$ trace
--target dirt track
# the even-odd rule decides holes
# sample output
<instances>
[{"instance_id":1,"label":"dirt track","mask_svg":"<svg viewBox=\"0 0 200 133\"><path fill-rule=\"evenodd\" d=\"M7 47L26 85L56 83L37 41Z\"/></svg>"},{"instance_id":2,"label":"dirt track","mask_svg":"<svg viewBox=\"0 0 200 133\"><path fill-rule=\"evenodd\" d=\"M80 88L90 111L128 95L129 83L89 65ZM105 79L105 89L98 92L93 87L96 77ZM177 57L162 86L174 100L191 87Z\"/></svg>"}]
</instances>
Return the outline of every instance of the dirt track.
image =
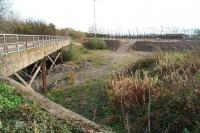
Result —
<instances>
[{"instance_id":1,"label":"dirt track","mask_svg":"<svg viewBox=\"0 0 200 133\"><path fill-rule=\"evenodd\" d=\"M130 41L132 42L128 41L123 41L119 46L116 51L118 52L122 52L126 53L127 52L131 52L133 49L133 45L134 45L136 41Z\"/></svg>"}]
</instances>

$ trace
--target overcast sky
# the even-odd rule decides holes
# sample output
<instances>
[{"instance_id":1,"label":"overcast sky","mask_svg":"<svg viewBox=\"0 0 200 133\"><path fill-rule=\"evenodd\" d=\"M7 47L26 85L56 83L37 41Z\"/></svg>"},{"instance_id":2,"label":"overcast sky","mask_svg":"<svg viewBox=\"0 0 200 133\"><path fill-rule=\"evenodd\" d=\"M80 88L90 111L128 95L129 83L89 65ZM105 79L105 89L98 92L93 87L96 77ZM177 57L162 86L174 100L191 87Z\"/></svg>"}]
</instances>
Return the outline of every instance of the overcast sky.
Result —
<instances>
[{"instance_id":1,"label":"overcast sky","mask_svg":"<svg viewBox=\"0 0 200 133\"><path fill-rule=\"evenodd\" d=\"M132 29L136 29L137 26L139 30L140 29L144 29L147 27L159 27L163 26L168 27L191 28L198 28L200 25L200 0L97 0L97 19L97 26L105 29L115 31ZM15 11L18 11L18 14L23 18L30 18L39 19L44 21L48 23L51 22L55 24L59 28L69 27L84 31L88 31L90 26L93 24L93 0L14 0L14 4L13 7Z\"/></svg>"}]
</instances>

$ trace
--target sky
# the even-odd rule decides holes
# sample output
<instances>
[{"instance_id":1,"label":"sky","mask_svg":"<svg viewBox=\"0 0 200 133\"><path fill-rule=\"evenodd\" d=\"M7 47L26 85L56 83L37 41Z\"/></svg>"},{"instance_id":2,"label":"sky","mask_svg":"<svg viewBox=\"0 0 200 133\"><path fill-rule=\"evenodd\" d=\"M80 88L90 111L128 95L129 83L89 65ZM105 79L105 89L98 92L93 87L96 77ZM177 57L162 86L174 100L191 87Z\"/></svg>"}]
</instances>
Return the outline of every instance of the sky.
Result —
<instances>
[{"instance_id":1,"label":"sky","mask_svg":"<svg viewBox=\"0 0 200 133\"><path fill-rule=\"evenodd\" d=\"M200 0L97 0L96 5L96 21L97 29L104 31L111 32L125 32L134 30L140 32L152 30L155 30L155 27L162 29L162 27L170 29L175 27L180 29L199 28L200 26L200 15L199 17L200 10L199 6L200 4ZM13 0L13 7L14 11L17 11L18 15L25 19L28 18L38 19L49 23L51 22L55 24L57 28L70 27L79 30L87 32L94 22L93 15L94 11L93 0Z\"/></svg>"}]
</instances>

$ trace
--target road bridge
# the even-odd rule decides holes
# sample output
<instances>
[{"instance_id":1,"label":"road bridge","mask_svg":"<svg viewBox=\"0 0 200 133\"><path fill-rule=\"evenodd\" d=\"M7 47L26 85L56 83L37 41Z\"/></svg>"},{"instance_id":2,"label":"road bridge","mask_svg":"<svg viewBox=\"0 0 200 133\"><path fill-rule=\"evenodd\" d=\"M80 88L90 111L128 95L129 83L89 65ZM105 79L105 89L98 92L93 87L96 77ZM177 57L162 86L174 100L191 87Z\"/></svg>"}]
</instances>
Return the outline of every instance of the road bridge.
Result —
<instances>
[{"instance_id":1,"label":"road bridge","mask_svg":"<svg viewBox=\"0 0 200 133\"><path fill-rule=\"evenodd\" d=\"M48 59L52 62L51 69L55 64L56 60L62 55L62 52L58 52L62 50L65 46L70 45L70 37L66 36L58 36L36 35L30 35L8 34L0 34L0 75L6 77L13 75L15 75L25 86L29 86L30 87L33 81L39 72L41 72L43 76L42 77L45 90L46 88L46 75L46 60ZM33 71L32 69L31 75L27 75L30 77L29 83L21 77L18 72L34 63ZM53 59L49 56L54 53L56 52L57 56Z\"/></svg>"}]
</instances>

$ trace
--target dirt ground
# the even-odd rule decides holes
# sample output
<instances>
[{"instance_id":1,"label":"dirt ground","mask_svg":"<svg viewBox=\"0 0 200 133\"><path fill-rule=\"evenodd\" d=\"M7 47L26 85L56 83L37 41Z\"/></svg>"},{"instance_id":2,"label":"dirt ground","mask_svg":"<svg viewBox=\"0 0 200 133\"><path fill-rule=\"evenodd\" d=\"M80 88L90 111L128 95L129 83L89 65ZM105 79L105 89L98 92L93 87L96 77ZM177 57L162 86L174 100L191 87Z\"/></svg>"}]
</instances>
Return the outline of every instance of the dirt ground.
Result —
<instances>
[{"instance_id":1,"label":"dirt ground","mask_svg":"<svg viewBox=\"0 0 200 133\"><path fill-rule=\"evenodd\" d=\"M73 75L74 81L75 83L72 85L76 85L84 82L88 80L91 80L97 77L97 76L100 77L113 72L114 71L116 71L127 64L131 62L133 62L145 56L149 55L149 52L142 52L132 51L132 43L124 43L126 44L120 46L115 50L117 51L105 50L96 50L91 52L94 54L88 53L86 58L78 63L68 62L64 64L60 64L56 66L51 70L49 72L47 77L48 81L48 86L50 89L55 88L66 88L67 85L68 87L68 79L67 79L69 74ZM41 86L42 86L41 79L39 78L34 81L32 87L37 90L40 90ZM94 63L94 62L98 62L99 63Z\"/></svg>"}]
</instances>

